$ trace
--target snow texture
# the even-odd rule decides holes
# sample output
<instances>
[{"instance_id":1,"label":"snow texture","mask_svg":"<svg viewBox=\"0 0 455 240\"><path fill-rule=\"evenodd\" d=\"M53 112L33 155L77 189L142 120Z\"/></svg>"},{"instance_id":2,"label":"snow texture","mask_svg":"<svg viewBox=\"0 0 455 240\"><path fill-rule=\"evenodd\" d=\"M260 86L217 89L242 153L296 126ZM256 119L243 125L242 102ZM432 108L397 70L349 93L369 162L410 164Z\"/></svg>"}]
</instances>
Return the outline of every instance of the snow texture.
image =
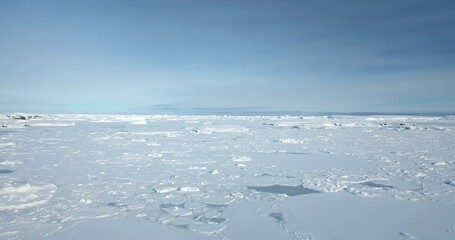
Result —
<instances>
[{"instance_id":1,"label":"snow texture","mask_svg":"<svg viewBox=\"0 0 455 240\"><path fill-rule=\"evenodd\" d=\"M455 117L389 116L312 116L304 117L282 116L179 116L157 115L151 116L129 115L16 115L0 115L0 239L301 239L455 239Z\"/></svg>"}]
</instances>

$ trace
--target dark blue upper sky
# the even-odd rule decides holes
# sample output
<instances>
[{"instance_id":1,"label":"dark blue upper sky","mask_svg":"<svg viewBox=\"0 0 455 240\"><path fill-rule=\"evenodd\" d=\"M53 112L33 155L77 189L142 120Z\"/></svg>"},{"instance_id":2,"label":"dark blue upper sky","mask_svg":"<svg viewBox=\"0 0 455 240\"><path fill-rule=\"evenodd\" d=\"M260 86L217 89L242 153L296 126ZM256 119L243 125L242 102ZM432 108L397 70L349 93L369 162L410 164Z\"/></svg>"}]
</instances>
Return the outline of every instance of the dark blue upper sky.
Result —
<instances>
[{"instance_id":1,"label":"dark blue upper sky","mask_svg":"<svg viewBox=\"0 0 455 240\"><path fill-rule=\"evenodd\" d=\"M0 112L85 113L158 113L163 112L186 113L227 109L234 112L250 111L355 112L415 112L454 111L455 105L455 0L411 1L338 1L220 1L216 0L198 1L156 1L74 0L38 1L0 0Z\"/></svg>"}]
</instances>

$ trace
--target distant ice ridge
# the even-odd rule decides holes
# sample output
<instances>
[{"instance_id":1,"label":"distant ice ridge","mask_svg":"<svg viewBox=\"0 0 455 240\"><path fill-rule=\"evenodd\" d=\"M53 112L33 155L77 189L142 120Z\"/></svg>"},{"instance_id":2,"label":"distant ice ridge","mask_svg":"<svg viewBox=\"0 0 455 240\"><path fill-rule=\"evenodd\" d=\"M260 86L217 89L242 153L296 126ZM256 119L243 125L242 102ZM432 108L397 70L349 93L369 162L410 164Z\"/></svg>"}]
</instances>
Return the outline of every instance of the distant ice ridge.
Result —
<instances>
[{"instance_id":1,"label":"distant ice ridge","mask_svg":"<svg viewBox=\"0 0 455 240\"><path fill-rule=\"evenodd\" d=\"M210 134L215 133L226 133L231 132L236 133L240 133L249 131L249 129L245 127L240 125L220 124L214 124L212 125L208 125L197 128L197 130L196 131L200 133Z\"/></svg>"},{"instance_id":2,"label":"distant ice ridge","mask_svg":"<svg viewBox=\"0 0 455 240\"><path fill-rule=\"evenodd\" d=\"M30 126L34 126L41 127L39 126L46 127L61 127L70 126L74 126L77 124L74 122L34 122L28 125Z\"/></svg>"},{"instance_id":3,"label":"distant ice ridge","mask_svg":"<svg viewBox=\"0 0 455 240\"><path fill-rule=\"evenodd\" d=\"M187 115L183 116L175 115L96 115L74 114L56 114L52 115L26 114L0 115L0 123L3 128L20 128L38 126L46 127L59 126L74 126L82 121L86 121L102 123L117 122L128 122L134 125L144 125L156 122L164 122L183 121L195 124L205 121L231 120L242 121L256 121L261 120L266 125L295 128L308 129L326 129L349 128L383 128L407 130L451 130L450 127L438 125L438 123L452 122L452 116L441 117L421 116L385 116L381 115L373 116L352 116L348 115L320 116L219 116L215 115L207 116ZM202 133L243 132L249 131L248 127L234 124L222 124L218 123L196 127L195 131Z\"/></svg>"}]
</instances>

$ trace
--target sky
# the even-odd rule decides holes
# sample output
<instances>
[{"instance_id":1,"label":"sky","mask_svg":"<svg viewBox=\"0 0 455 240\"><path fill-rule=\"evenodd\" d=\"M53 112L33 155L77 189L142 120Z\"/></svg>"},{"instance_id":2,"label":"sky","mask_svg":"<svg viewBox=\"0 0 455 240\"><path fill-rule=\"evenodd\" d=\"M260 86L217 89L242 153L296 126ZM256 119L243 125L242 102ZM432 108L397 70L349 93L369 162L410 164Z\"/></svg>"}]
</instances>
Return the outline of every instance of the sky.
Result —
<instances>
[{"instance_id":1,"label":"sky","mask_svg":"<svg viewBox=\"0 0 455 240\"><path fill-rule=\"evenodd\" d=\"M196 1L186 0L143 1L135 0L64 0L48 1L0 0L0 113L26 112L37 113L160 114L279 112L455 112L455 0L340 1L336 0L312 1L308 0L288 1L247 0L237 1L209 0Z\"/></svg>"}]
</instances>

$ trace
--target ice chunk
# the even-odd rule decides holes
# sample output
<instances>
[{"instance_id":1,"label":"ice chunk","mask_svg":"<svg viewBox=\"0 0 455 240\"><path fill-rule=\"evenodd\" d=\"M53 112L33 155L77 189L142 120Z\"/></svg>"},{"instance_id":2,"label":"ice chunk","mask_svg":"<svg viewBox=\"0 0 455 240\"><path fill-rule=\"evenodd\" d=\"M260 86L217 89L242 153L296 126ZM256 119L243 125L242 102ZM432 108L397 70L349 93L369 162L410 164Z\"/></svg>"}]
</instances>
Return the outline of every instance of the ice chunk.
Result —
<instances>
[{"instance_id":1,"label":"ice chunk","mask_svg":"<svg viewBox=\"0 0 455 240\"><path fill-rule=\"evenodd\" d=\"M308 142L308 140L307 139L303 140L298 140L291 138L281 138L276 141L286 144L303 144Z\"/></svg>"},{"instance_id":2,"label":"ice chunk","mask_svg":"<svg viewBox=\"0 0 455 240\"><path fill-rule=\"evenodd\" d=\"M235 156L234 158L233 156L231 160L234 162L248 162L252 161L252 159L246 156Z\"/></svg>"},{"instance_id":3,"label":"ice chunk","mask_svg":"<svg viewBox=\"0 0 455 240\"><path fill-rule=\"evenodd\" d=\"M179 207L177 207L173 206L173 207L162 208L160 209L174 216L178 216L182 217L185 216L189 216L193 214L191 210Z\"/></svg>"},{"instance_id":4,"label":"ice chunk","mask_svg":"<svg viewBox=\"0 0 455 240\"><path fill-rule=\"evenodd\" d=\"M161 188L157 188L153 190L157 193L167 193L174 192L178 190L178 188L174 187L165 187Z\"/></svg>"},{"instance_id":5,"label":"ice chunk","mask_svg":"<svg viewBox=\"0 0 455 240\"><path fill-rule=\"evenodd\" d=\"M199 190L199 188L195 187L182 187L178 189L180 192L198 192Z\"/></svg>"},{"instance_id":6,"label":"ice chunk","mask_svg":"<svg viewBox=\"0 0 455 240\"><path fill-rule=\"evenodd\" d=\"M14 210L30 208L45 204L47 203L57 189L57 186L53 184L49 184L33 186L29 184L25 184L25 185L14 187L13 186L0 189L0 199L3 199L0 203L0 211L9 210Z\"/></svg>"},{"instance_id":7,"label":"ice chunk","mask_svg":"<svg viewBox=\"0 0 455 240\"><path fill-rule=\"evenodd\" d=\"M0 143L0 148L11 147L13 147L17 145L13 142L8 142L6 143Z\"/></svg>"},{"instance_id":8,"label":"ice chunk","mask_svg":"<svg viewBox=\"0 0 455 240\"><path fill-rule=\"evenodd\" d=\"M0 162L0 165L7 166L13 166L22 162L5 161L1 161L3 162Z\"/></svg>"},{"instance_id":9,"label":"ice chunk","mask_svg":"<svg viewBox=\"0 0 455 240\"><path fill-rule=\"evenodd\" d=\"M210 173L210 174L215 175L219 175L220 173L216 168L214 171L213 169Z\"/></svg>"}]
</instances>

